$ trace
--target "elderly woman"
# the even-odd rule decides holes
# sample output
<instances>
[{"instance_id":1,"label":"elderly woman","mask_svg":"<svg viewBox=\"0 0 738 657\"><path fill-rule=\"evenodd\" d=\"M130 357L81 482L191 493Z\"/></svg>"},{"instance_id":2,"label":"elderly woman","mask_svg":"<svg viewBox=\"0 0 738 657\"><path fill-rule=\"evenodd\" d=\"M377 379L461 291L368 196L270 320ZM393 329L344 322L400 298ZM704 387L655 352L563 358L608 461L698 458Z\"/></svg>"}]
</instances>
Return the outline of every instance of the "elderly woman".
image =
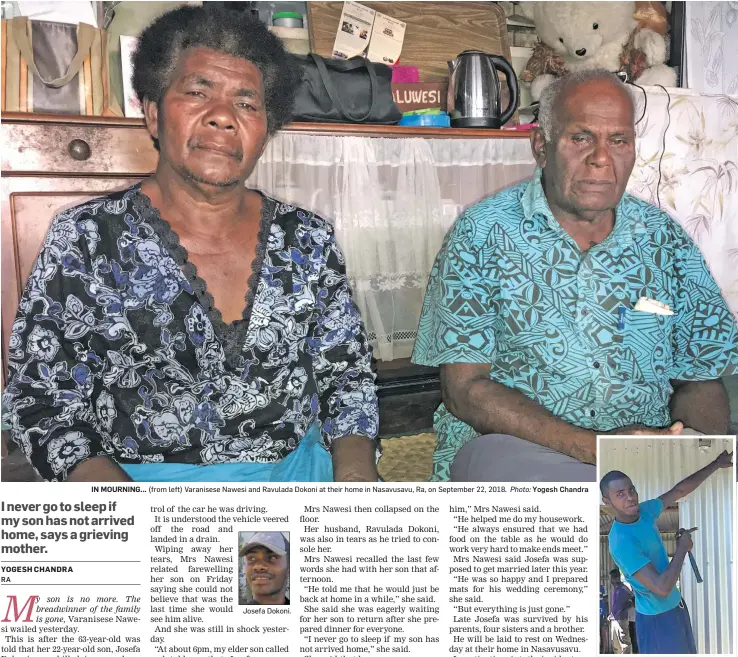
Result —
<instances>
[{"instance_id":1,"label":"elderly woman","mask_svg":"<svg viewBox=\"0 0 738 657\"><path fill-rule=\"evenodd\" d=\"M134 87L143 105L146 125L160 153L156 174L142 183L62 212L54 219L22 299L12 335L9 358L10 378L6 392L12 435L43 479L89 481L156 480L169 481L377 481L375 440L378 427L378 409L367 338L347 283L344 261L329 223L310 212L274 200L244 186L271 136L288 120L300 71L264 25L234 10L184 7L162 16L142 33L134 60Z\"/></svg>"}]
</instances>

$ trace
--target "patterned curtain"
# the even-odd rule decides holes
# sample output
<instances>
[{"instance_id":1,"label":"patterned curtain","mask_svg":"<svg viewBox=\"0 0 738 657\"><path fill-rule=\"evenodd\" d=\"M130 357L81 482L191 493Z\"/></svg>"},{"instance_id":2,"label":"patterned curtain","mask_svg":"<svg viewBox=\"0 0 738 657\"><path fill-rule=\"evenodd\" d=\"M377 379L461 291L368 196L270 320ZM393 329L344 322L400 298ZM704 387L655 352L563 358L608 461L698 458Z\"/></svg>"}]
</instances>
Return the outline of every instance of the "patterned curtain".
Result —
<instances>
[{"instance_id":1,"label":"patterned curtain","mask_svg":"<svg viewBox=\"0 0 738 657\"><path fill-rule=\"evenodd\" d=\"M687 80L684 85L701 92L712 93L738 94L738 48L735 43L738 38L738 1L705 1L695 2L686 2L686 28L685 32L686 72Z\"/></svg>"},{"instance_id":2,"label":"patterned curtain","mask_svg":"<svg viewBox=\"0 0 738 657\"><path fill-rule=\"evenodd\" d=\"M642 90L634 89L637 107L636 116L641 117L645 105L645 115L638 125L637 161L627 189L632 194L661 207L679 222L699 246L732 311L738 312L738 96L700 94L686 89L669 89L667 93L660 88L647 87L645 99Z\"/></svg>"}]
</instances>

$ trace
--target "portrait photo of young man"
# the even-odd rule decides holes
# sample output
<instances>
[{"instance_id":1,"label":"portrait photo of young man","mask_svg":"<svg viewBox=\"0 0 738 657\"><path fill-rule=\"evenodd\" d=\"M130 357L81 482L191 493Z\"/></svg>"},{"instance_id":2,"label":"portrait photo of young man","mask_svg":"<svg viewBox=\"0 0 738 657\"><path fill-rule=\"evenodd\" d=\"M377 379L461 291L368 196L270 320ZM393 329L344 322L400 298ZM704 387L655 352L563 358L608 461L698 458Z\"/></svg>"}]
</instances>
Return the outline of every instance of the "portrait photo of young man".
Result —
<instances>
[{"instance_id":1,"label":"portrait photo of young man","mask_svg":"<svg viewBox=\"0 0 738 657\"><path fill-rule=\"evenodd\" d=\"M609 574L609 610L610 644L614 654L631 654L629 611L630 587L635 605L635 632L639 654L732 654L734 591L728 583L733 581L734 470L733 466L734 438L725 436L697 438L600 438L600 575Z\"/></svg>"},{"instance_id":2,"label":"portrait photo of young man","mask_svg":"<svg viewBox=\"0 0 738 657\"><path fill-rule=\"evenodd\" d=\"M285 532L239 532L239 604L254 605L289 605L289 577L290 553L289 534Z\"/></svg>"}]
</instances>

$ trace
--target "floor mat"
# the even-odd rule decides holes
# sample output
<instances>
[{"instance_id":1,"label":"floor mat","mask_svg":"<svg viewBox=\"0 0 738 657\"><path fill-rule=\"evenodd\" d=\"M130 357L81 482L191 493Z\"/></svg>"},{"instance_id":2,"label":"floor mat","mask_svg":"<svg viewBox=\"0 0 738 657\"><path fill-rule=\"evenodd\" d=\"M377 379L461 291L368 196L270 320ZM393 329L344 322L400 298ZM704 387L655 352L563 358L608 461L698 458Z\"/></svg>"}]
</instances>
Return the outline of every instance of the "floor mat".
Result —
<instances>
[{"instance_id":1,"label":"floor mat","mask_svg":"<svg viewBox=\"0 0 738 657\"><path fill-rule=\"evenodd\" d=\"M433 433L423 433L415 435L381 439L383 454L378 465L379 474L386 481L415 482L427 482L432 472L432 458L437 436Z\"/></svg>"}]
</instances>

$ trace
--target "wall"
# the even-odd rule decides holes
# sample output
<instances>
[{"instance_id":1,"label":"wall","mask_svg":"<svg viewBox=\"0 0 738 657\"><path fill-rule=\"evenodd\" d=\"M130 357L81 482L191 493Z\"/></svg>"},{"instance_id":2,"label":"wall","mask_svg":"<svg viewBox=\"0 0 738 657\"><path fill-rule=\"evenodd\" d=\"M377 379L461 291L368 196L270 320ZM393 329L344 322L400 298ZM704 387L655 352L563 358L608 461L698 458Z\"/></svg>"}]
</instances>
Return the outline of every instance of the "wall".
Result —
<instances>
[{"instance_id":1,"label":"wall","mask_svg":"<svg viewBox=\"0 0 738 657\"><path fill-rule=\"evenodd\" d=\"M687 560L681 574L681 591L690 611L699 653L732 654L735 634L734 623L734 493L735 469L724 469L716 472L693 493L679 502L680 527L700 527L694 535L694 553L704 581L697 585ZM641 501L658 497L683 479L710 462L724 449L733 450L732 439L713 439L710 447L699 449L697 438L667 439L634 439L602 439L599 454L600 472L603 474L610 470L621 470L629 475L637 488ZM667 542L667 552L673 553L673 545Z\"/></svg>"},{"instance_id":2,"label":"wall","mask_svg":"<svg viewBox=\"0 0 738 657\"><path fill-rule=\"evenodd\" d=\"M185 4L198 5L203 4L199 0L183 1L167 0L169 1L154 1L138 2L124 1L119 3L115 8L115 15L109 27L110 84L112 92L122 108L124 107L123 88L120 51L120 36L138 36L143 29L161 15Z\"/></svg>"}]
</instances>

